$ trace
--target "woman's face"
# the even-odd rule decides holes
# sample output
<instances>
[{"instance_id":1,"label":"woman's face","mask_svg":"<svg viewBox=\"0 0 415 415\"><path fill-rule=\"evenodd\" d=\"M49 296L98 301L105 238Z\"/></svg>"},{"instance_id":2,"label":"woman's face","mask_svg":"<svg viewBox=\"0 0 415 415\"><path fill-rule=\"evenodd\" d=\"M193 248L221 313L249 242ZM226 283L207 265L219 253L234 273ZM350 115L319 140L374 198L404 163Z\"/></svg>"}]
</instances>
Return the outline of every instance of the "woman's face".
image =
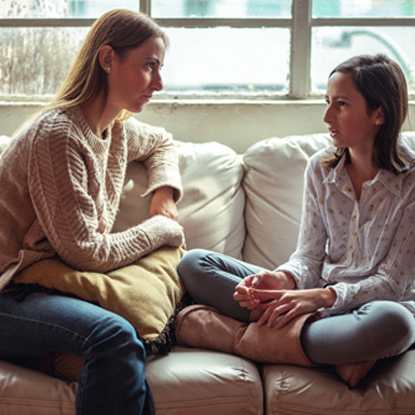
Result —
<instances>
[{"instance_id":1,"label":"woman's face","mask_svg":"<svg viewBox=\"0 0 415 415\"><path fill-rule=\"evenodd\" d=\"M323 120L327 123L334 146L338 147L359 148L371 150L376 135L383 121L383 112L380 108L368 114L365 98L357 89L351 75L346 73L335 72L329 79L327 88L326 101L328 106L324 115Z\"/></svg>"},{"instance_id":2,"label":"woman's face","mask_svg":"<svg viewBox=\"0 0 415 415\"><path fill-rule=\"evenodd\" d=\"M142 45L137 48L127 51L125 55L121 59L115 52L113 58L108 76L108 105L115 107L116 111L127 110L134 113L141 112L145 104L149 102L152 96L155 91L160 91L163 87L160 71L163 64L166 50L163 40L159 37L153 37L146 40Z\"/></svg>"}]
</instances>

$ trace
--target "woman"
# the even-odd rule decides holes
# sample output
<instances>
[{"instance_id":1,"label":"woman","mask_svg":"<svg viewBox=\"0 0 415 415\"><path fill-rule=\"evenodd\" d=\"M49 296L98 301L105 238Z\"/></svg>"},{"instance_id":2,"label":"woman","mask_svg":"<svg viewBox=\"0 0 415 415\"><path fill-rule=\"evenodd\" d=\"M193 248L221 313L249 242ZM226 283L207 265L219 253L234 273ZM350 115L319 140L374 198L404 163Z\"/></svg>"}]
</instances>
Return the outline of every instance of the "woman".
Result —
<instances>
[{"instance_id":1,"label":"woman","mask_svg":"<svg viewBox=\"0 0 415 415\"><path fill-rule=\"evenodd\" d=\"M177 268L187 290L197 302L211 306L220 311L198 305L184 310L178 318L176 336L180 342L188 345L231 351L259 361L291 363L309 366L317 364L334 365L343 380L355 387L377 360L405 352L415 341L415 292L414 285L415 257L413 249L415 231L415 156L399 139L399 133L407 114L408 100L406 80L401 68L393 61L382 55L355 57L337 66L330 75L326 94L327 108L324 117L334 144L311 157L306 172L303 212L297 248L288 262L270 271L217 254L199 250L187 252Z\"/></svg>"},{"instance_id":2,"label":"woman","mask_svg":"<svg viewBox=\"0 0 415 415\"><path fill-rule=\"evenodd\" d=\"M58 350L67 351L82 357L85 365L78 379L76 414L154 414L151 394L144 373L145 350L133 327L121 317L84 301L64 296L32 293L19 303L13 294L13 275L40 260L57 256L75 269L103 272L125 266L164 245L179 247L185 242L182 228L176 221L178 215L176 205L182 193L177 156L171 136L163 130L142 124L129 117L132 112L140 112L155 92L163 88L160 73L167 45L167 37L158 25L145 15L126 10L114 10L103 15L92 27L63 86L51 104L18 132L0 158L0 185L2 189L0 209L0 325L2 332L0 357L9 358L46 355ZM118 209L127 163L133 159L143 161L148 169L149 185L146 195L152 195L150 219L115 235L111 231Z\"/></svg>"}]
</instances>

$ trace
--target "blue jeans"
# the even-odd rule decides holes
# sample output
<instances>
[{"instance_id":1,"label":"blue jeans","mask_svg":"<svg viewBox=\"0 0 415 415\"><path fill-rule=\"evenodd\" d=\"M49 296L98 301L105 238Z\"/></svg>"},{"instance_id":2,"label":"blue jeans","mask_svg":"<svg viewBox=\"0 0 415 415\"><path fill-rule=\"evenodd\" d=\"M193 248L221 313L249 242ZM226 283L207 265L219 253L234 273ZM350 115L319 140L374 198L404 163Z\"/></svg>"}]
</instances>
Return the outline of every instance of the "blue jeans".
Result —
<instances>
[{"instance_id":1,"label":"blue jeans","mask_svg":"<svg viewBox=\"0 0 415 415\"><path fill-rule=\"evenodd\" d=\"M22 302L17 301L11 293L0 294L0 358L12 359L47 355L56 351L68 351L83 358L84 367L78 378L78 388L76 398L76 415L129 415L154 414L151 392L145 379L145 348L130 323L120 316L84 301L64 296L39 293L31 293Z\"/></svg>"},{"instance_id":2,"label":"blue jeans","mask_svg":"<svg viewBox=\"0 0 415 415\"><path fill-rule=\"evenodd\" d=\"M395 302L389 301L374 301L346 314L333 316L309 323L304 327L301 338L304 351L312 362L320 364L343 364L383 358L393 356L402 353L415 343L415 318L405 307ZM178 272L188 292L197 303L208 305L233 318L243 322L249 322L250 310L240 307L238 302L233 299L233 295L236 285L245 277L259 272L262 268L238 260L224 255L200 249L190 250L185 254L178 266Z\"/></svg>"}]
</instances>

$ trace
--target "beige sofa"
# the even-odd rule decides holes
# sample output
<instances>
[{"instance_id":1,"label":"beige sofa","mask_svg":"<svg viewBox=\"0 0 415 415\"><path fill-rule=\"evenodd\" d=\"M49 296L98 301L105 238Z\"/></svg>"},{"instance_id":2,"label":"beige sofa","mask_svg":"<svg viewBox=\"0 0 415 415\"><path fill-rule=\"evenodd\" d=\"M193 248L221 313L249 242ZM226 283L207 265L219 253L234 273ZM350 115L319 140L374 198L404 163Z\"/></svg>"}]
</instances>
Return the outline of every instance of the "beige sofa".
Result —
<instances>
[{"instance_id":1,"label":"beige sofa","mask_svg":"<svg viewBox=\"0 0 415 415\"><path fill-rule=\"evenodd\" d=\"M363 383L357 389L350 389L341 381L330 367L306 368L287 365L257 364L242 358L221 353L175 346L172 352L166 355L149 356L147 360L147 377L153 392L157 414L174 415L226 415L234 414L303 415L309 414L330 415L372 414L377 415L415 415L415 349L397 357L378 362ZM310 155L330 143L327 134L265 139L249 148L242 156L225 146L217 143L194 144L177 142L185 195L179 206L181 222L185 229L188 248L201 247L225 253L271 269L286 260L295 247L301 209L304 167ZM74 414L76 383L69 383L27 368L0 361L0 415ZM146 183L145 171L139 163L132 163L129 168L120 212L115 229L120 230L144 218L149 201L139 196ZM404 139L415 149L415 133L405 133ZM0 145L8 141L3 136Z\"/></svg>"}]
</instances>

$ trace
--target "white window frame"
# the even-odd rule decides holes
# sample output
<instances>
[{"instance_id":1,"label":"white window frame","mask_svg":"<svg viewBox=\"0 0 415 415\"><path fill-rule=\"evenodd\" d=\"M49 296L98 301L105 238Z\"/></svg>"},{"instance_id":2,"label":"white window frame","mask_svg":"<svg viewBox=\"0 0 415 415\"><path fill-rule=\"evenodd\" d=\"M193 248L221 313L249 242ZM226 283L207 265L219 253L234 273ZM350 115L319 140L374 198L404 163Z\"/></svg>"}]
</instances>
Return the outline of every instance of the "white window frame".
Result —
<instances>
[{"instance_id":1,"label":"white window frame","mask_svg":"<svg viewBox=\"0 0 415 415\"><path fill-rule=\"evenodd\" d=\"M276 95L269 98L282 99L291 99L295 100L317 98L311 95L311 53L312 31L313 27L343 26L362 27L366 26L379 27L415 27L415 17L407 18L312 18L312 0L293 0L292 7L292 18L156 18L157 22L164 27L203 28L223 27L244 28L287 28L291 30L290 64L289 91L287 96ZM9 18L0 20L0 27L90 27L96 19L86 18L28 19ZM142 12L151 15L151 0L138 0L138 6ZM238 98L243 99L245 94L239 93ZM174 92L174 97L181 97ZM206 95L201 91L200 97ZM170 94L165 94L166 99ZM249 94L249 99L254 98ZM415 99L413 94L410 99ZM216 98L221 96L216 94Z\"/></svg>"}]
</instances>

